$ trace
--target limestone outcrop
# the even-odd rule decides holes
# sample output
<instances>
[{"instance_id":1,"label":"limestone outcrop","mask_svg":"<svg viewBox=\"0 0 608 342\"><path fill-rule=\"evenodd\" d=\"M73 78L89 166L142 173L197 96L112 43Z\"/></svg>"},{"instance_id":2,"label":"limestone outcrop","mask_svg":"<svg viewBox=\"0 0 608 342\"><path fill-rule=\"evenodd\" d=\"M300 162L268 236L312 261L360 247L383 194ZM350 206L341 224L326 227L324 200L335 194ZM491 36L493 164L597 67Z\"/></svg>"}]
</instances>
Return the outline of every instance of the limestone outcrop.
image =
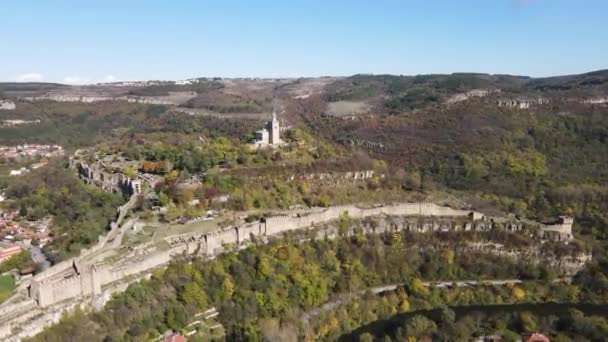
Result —
<instances>
[{"instance_id":1,"label":"limestone outcrop","mask_svg":"<svg viewBox=\"0 0 608 342\"><path fill-rule=\"evenodd\" d=\"M89 103L93 103L109 101L123 101L131 103L166 105L178 105L192 98L196 97L196 93L192 92L176 92L166 96L135 96L131 95L119 96L102 96L71 94L48 94L37 96L22 97L20 100L28 102L50 101L57 102L68 102Z\"/></svg>"},{"instance_id":2,"label":"limestone outcrop","mask_svg":"<svg viewBox=\"0 0 608 342\"><path fill-rule=\"evenodd\" d=\"M0 100L0 110L12 110L16 109L16 107L15 103L9 100Z\"/></svg>"}]
</instances>

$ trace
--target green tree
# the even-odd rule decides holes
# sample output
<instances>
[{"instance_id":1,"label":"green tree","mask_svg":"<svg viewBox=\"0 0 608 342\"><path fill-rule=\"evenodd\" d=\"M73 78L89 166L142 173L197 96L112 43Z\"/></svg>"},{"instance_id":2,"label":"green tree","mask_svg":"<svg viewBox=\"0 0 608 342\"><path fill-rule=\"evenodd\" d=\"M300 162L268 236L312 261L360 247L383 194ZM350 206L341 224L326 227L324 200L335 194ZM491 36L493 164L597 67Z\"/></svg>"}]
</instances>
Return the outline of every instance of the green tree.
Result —
<instances>
[{"instance_id":1,"label":"green tree","mask_svg":"<svg viewBox=\"0 0 608 342\"><path fill-rule=\"evenodd\" d=\"M206 308L207 304L207 297L205 291L195 282L190 282L185 285L181 295L181 299L187 304L193 305L201 309Z\"/></svg>"},{"instance_id":2,"label":"green tree","mask_svg":"<svg viewBox=\"0 0 608 342\"><path fill-rule=\"evenodd\" d=\"M417 338L430 336L437 331L437 326L433 321L422 315L416 315L405 323L403 327L405 335L409 337L413 337Z\"/></svg>"}]
</instances>

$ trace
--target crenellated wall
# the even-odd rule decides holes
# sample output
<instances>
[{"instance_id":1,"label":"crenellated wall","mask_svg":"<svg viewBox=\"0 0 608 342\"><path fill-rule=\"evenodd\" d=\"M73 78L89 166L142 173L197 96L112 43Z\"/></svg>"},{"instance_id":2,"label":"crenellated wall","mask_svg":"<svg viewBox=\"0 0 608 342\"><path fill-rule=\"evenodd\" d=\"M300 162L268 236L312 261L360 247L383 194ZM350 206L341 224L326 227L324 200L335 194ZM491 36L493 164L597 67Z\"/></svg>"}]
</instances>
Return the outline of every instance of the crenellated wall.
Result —
<instances>
[{"instance_id":1,"label":"crenellated wall","mask_svg":"<svg viewBox=\"0 0 608 342\"><path fill-rule=\"evenodd\" d=\"M544 235L548 237L553 236L555 240L562 241L567 241L573 239L572 232L572 228L574 221L573 217L564 216L560 216L556 223L542 226L542 231Z\"/></svg>"}]
</instances>

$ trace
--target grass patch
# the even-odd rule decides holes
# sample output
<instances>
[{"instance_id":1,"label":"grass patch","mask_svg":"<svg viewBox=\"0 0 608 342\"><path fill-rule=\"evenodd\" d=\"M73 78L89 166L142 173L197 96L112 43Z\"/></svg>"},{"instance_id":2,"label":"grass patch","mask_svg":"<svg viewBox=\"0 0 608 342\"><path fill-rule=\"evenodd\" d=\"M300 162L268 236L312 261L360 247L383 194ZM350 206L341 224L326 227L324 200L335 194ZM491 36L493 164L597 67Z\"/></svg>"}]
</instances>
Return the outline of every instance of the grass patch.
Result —
<instances>
[{"instance_id":1,"label":"grass patch","mask_svg":"<svg viewBox=\"0 0 608 342\"><path fill-rule=\"evenodd\" d=\"M200 221L184 224L174 224L167 227L158 229L158 231L155 236L156 240L162 239L168 236L196 232L204 233L216 230L218 227L218 219L204 221Z\"/></svg>"},{"instance_id":2,"label":"grass patch","mask_svg":"<svg viewBox=\"0 0 608 342\"><path fill-rule=\"evenodd\" d=\"M11 276L0 276L0 303L7 299L12 293L15 288L16 287L14 278Z\"/></svg>"}]
</instances>

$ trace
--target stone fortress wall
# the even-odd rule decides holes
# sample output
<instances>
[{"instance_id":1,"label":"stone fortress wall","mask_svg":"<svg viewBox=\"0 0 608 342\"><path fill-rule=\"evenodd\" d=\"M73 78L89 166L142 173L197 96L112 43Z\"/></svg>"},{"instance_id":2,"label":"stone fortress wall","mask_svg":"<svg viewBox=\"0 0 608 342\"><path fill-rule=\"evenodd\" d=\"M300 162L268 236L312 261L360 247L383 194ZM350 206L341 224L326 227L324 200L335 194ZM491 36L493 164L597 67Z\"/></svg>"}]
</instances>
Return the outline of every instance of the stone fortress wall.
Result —
<instances>
[{"instance_id":1,"label":"stone fortress wall","mask_svg":"<svg viewBox=\"0 0 608 342\"><path fill-rule=\"evenodd\" d=\"M170 246L168 250L154 250L132 255L116 265L86 262L93 256L104 248L122 222L136 195L141 192L141 187L136 185L135 181L122 174L111 174L90 166L82 160L70 158L70 166L78 170L85 182L96 185L108 191L122 191L132 195L129 202L118 209L117 218L111 225L111 232L100 239L99 243L89 249L82 252L78 258L60 263L33 278L30 289L30 295L42 308L71 298L95 296L101 292L102 287L119 280L167 264L174 255L196 253L212 257L223 251L226 245L239 245L249 242L252 238L272 236L289 231L312 227L336 220L344 213L355 219L378 216L392 216L391 223L378 226L364 225L365 232L382 232L391 229L425 232L430 231L448 231L487 230L492 229L499 220L490 219L480 212L444 207L430 202L418 203L403 203L391 205L381 205L363 208L356 205L335 206L302 214L272 216L259 221L220 229L206 233L194 233L172 236L166 239ZM572 218L562 217L556 225L538 225L543 233L559 240L568 240L572 238ZM504 227L509 231L522 230L523 222L505 222ZM451 218L442 221L437 218ZM363 179L368 174L362 172ZM420 222L418 218L426 218Z\"/></svg>"},{"instance_id":2,"label":"stone fortress wall","mask_svg":"<svg viewBox=\"0 0 608 342\"><path fill-rule=\"evenodd\" d=\"M253 236L261 238L295 230L306 228L336 220L346 211L351 218L361 218L380 215L404 216L451 217L466 218L472 222L483 220L484 216L481 213L442 207L432 203L407 203L392 205L363 208L353 205L331 207L324 210L303 215L289 216L275 216L256 222L219 229L208 233L195 233L173 236L167 239L170 245L168 250L145 251L127 258L117 265L110 265L99 263L87 264L87 256L102 248L104 244L99 244L93 249L86 252L84 256L52 266L53 272L46 271L34 277L31 283L30 296L43 308L71 298L94 296L100 294L103 287L124 278L167 264L175 255L196 253L212 257L225 250L226 245L240 245L249 242Z\"/></svg>"},{"instance_id":3,"label":"stone fortress wall","mask_svg":"<svg viewBox=\"0 0 608 342\"><path fill-rule=\"evenodd\" d=\"M552 224L542 225L542 232L547 236L554 236L556 240L565 241L573 239L572 232L572 226L575 220L571 217L565 216L560 216L557 222Z\"/></svg>"},{"instance_id":4,"label":"stone fortress wall","mask_svg":"<svg viewBox=\"0 0 608 342\"><path fill-rule=\"evenodd\" d=\"M113 230L91 249L83 251L79 257L60 263L37 275L31 281L28 303L39 309L52 308L65 305L75 300L83 302L88 298L94 301L103 294L105 289L131 278L135 278L167 264L177 255L204 255L212 258L227 249L246 244L253 239L263 240L271 236L291 231L315 227L326 227L316 233L331 237L336 236L336 229L331 227L331 223L339 219L345 212L353 219L361 219L361 228L363 233L378 233L404 230L421 232L440 231L491 230L498 224L510 231L525 229L528 224L538 225L542 231L560 232L567 233L571 237L571 219L563 218L556 226L547 226L540 224L496 218L490 218L479 212L445 207L424 201L423 203L404 203L366 207L351 205L338 206L292 215L277 215L253 222L222 228L206 233L190 233L166 237L169 249L146 249L138 250L123 258L116 264L97 262L91 256L103 249L115 230L119 227L129 206L129 202L120 209L116 220L112 226ZM4 325L0 324L0 332L6 331L10 333L14 327L18 329L24 315L11 314L12 309L0 307L0 318L5 310L9 312L3 317L11 317ZM555 266L564 269L574 271L587 261L590 256L586 255L582 258L557 260ZM514 251L497 251L507 256ZM351 228L346 234L353 234L355 228Z\"/></svg>"},{"instance_id":5,"label":"stone fortress wall","mask_svg":"<svg viewBox=\"0 0 608 342\"><path fill-rule=\"evenodd\" d=\"M402 203L400 204L362 208L355 205L335 206L321 211L291 216L274 216L254 222L220 229L206 233L191 233L173 236L166 239L170 246L168 250L145 251L127 258L117 265L96 264L88 265L78 259L58 265L64 267L64 271L57 273L50 277L39 275L33 279L30 294L42 308L71 298L94 296L101 292L102 287L122 279L166 264L176 255L195 253L212 257L224 251L227 245L235 246L245 244L253 238L262 238L290 231L313 227L339 219L342 214L347 212L349 217L356 219L378 216L391 217L390 224L383 224L376 227L370 224L362 225L365 233L405 230L422 232L437 231L491 230L497 222L478 212L444 207L431 203ZM571 237L571 219L556 226L541 226L543 230L563 232ZM515 231L523 229L523 222L504 222L506 231Z\"/></svg>"},{"instance_id":6,"label":"stone fortress wall","mask_svg":"<svg viewBox=\"0 0 608 342\"><path fill-rule=\"evenodd\" d=\"M141 190L133 186L134 181L122 174L110 174L90 166L82 160L70 158L70 166L76 169L85 181L110 191L122 191L131 195L129 202L118 208L116 220L111 223L111 231L106 235L101 237L96 245L80 252L79 257L59 263L32 278L29 289L27 305L35 305L37 311L62 307L74 301L84 302L88 299L94 301L103 294L105 289L165 266L177 255L203 255L211 258L232 247L246 244L253 239L261 240L290 231L329 225L346 212L352 219L361 219L363 233L378 233L403 230L423 232L434 231L452 231L487 230L495 228L498 223L508 231L524 230L524 224L538 227L542 233L559 240L568 240L572 238L572 218L562 217L558 223L550 225L497 218L490 218L479 212L441 206L431 202L415 203L403 203L365 207L354 205L337 206L296 214L271 216L254 222L240 224L205 233L189 233L167 237L168 249L142 249L134 251L114 264L107 264L98 257L113 240L125 218L126 214ZM6 323L0 325L0 339L5 331L9 333L23 322L25 312L1 305L0 317L7 318ZM581 266L581 260L565 260L561 263L570 263L573 268ZM336 229L327 228L323 230L325 236L336 236ZM353 229L346 233L353 234Z\"/></svg>"},{"instance_id":7,"label":"stone fortress wall","mask_svg":"<svg viewBox=\"0 0 608 342\"><path fill-rule=\"evenodd\" d=\"M136 196L131 196L130 200L118 208L116 218L111 224L111 229L108 234L99 237L98 243L88 249L81 249L79 257L58 263L31 279L27 293L18 293L13 296L15 300L10 299L0 305L0 340L13 336L10 340L18 341L22 338L32 336L40 331L46 326L53 322L57 322L62 316L63 312L81 304L74 303L74 299L83 298L101 290L101 283L96 282L95 273L90 268L85 270L87 260L93 257L102 250L113 238L118 229L123 222L127 213L134 203ZM50 312L44 309L61 300L65 300L65 304L52 306ZM23 295L29 297L23 301L18 299ZM43 316L47 313L52 315L48 317ZM16 335L12 334L16 331L20 332ZM52 316L52 321L47 319Z\"/></svg>"},{"instance_id":8,"label":"stone fortress wall","mask_svg":"<svg viewBox=\"0 0 608 342\"><path fill-rule=\"evenodd\" d=\"M135 196L131 196L130 200L122 206L118 207L116 219L112 222L109 233L99 237L98 243L88 249L84 249L80 251L79 257L61 262L55 265L43 272L33 277L30 283L29 296L37 302L39 306L44 307L68 299L93 295L100 292L102 283L98 281L95 275L99 267L92 267L87 264L87 260L92 258L99 252L103 250L111 239L113 239L117 231L123 222L127 213L135 201Z\"/></svg>"}]
</instances>

